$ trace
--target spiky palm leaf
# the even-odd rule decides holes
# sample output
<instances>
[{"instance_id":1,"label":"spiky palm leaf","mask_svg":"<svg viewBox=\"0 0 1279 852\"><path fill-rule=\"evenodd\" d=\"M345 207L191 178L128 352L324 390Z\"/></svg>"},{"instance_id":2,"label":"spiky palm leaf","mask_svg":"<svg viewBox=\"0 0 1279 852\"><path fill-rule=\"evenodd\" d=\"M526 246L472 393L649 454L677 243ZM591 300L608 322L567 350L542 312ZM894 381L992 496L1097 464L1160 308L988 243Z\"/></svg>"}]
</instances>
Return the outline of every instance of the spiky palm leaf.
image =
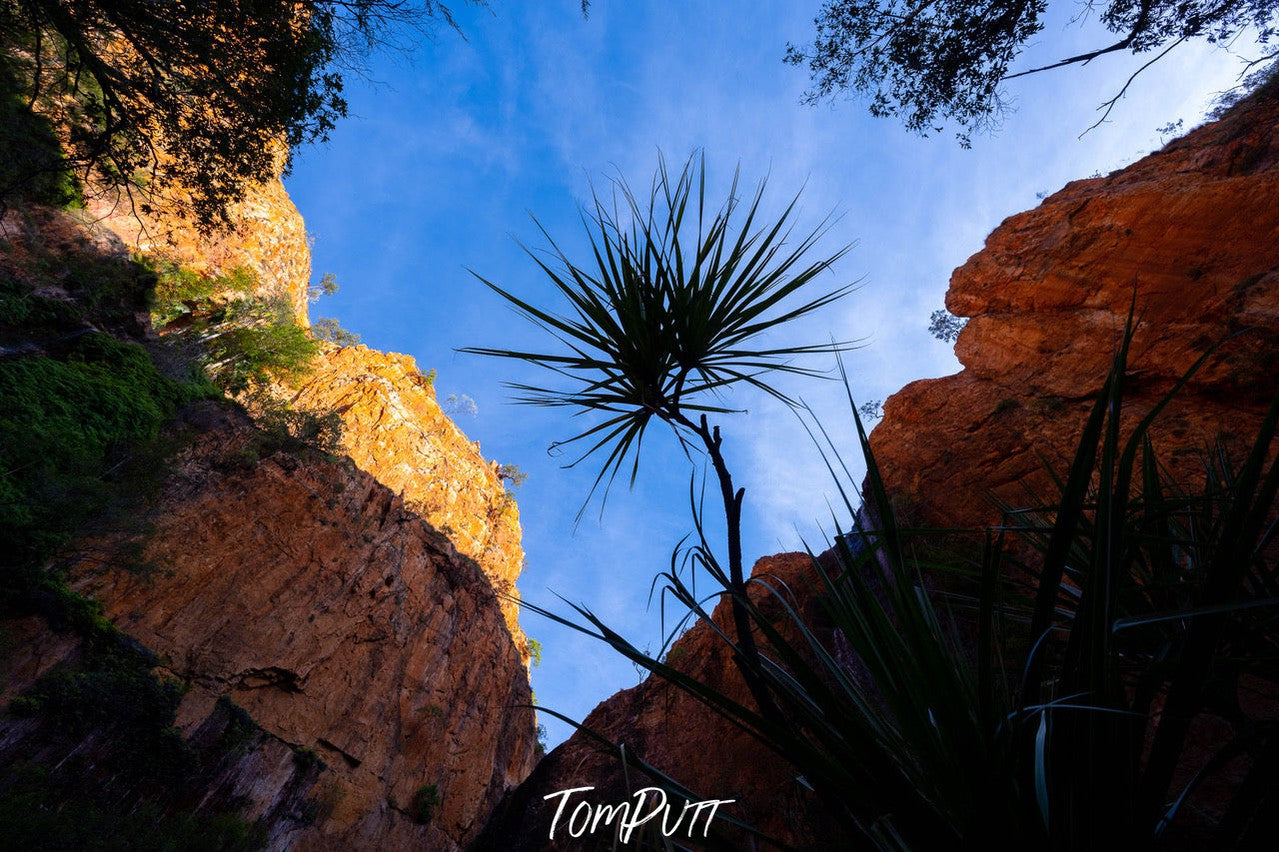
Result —
<instances>
[{"instance_id":1,"label":"spiky palm leaf","mask_svg":"<svg viewBox=\"0 0 1279 852\"><path fill-rule=\"evenodd\" d=\"M591 244L592 260L583 266L572 261L542 226L552 260L525 249L570 306L566 315L552 314L476 273L476 277L563 345L553 353L468 346L463 352L521 360L542 366L568 379L569 388L509 382L518 393L517 402L603 413L605 418L555 446L582 446L571 466L600 451L607 455L591 493L603 482L611 483L627 459L633 455L630 478L634 482L644 433L654 416L679 430L692 428L690 416L729 411L719 392L738 383L752 386L781 400L791 401L764 378L774 371L815 377L819 371L794 361L803 356L849 349L854 341L788 346L760 346L763 333L808 315L850 293L856 283L838 286L809 297L810 285L851 248L851 244L813 261L808 258L830 227L830 219L796 238L793 223L798 194L777 218L761 223L764 181L745 205L738 197L738 177L735 173L728 199L715 210L707 202L704 157L693 156L675 178L662 160L646 199L638 198L623 179L614 180L608 200L597 195L582 216Z\"/></svg>"}]
</instances>

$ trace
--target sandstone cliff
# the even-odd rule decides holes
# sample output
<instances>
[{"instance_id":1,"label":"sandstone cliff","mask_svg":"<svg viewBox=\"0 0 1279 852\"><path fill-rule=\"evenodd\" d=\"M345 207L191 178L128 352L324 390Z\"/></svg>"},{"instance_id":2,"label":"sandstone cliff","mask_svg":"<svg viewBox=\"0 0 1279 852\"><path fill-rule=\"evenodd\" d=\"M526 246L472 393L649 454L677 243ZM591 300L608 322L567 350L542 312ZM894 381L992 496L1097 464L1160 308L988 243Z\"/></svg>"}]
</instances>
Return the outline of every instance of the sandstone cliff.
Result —
<instances>
[{"instance_id":1,"label":"sandstone cliff","mask_svg":"<svg viewBox=\"0 0 1279 852\"><path fill-rule=\"evenodd\" d=\"M312 373L290 395L297 407L339 412L344 424L341 446L356 465L402 496L406 505L448 536L459 551L479 564L500 596L506 624L526 663L529 659L528 642L519 625L515 583L523 566L518 509L495 464L485 461L479 450L440 409L432 383L420 373L411 357L354 346L328 349L322 353Z\"/></svg>"},{"instance_id":2,"label":"sandstone cliff","mask_svg":"<svg viewBox=\"0 0 1279 852\"><path fill-rule=\"evenodd\" d=\"M449 536L462 553L479 563L499 592L508 627L527 664L529 657L527 640L519 626L516 581L523 567L518 508L497 472L496 462L485 461L479 450L440 409L432 386L409 356L356 347L325 347L300 386L279 389L298 408L339 413L343 421L342 448L359 467L402 495L411 508ZM279 180L255 186L231 212L231 230L206 235L162 205L145 212L137 205L108 204L105 199L95 199L89 212L134 253L159 255L207 275L244 267L256 275L263 292L285 293L300 325L309 326L310 251L304 223Z\"/></svg>"},{"instance_id":3,"label":"sandstone cliff","mask_svg":"<svg viewBox=\"0 0 1279 852\"><path fill-rule=\"evenodd\" d=\"M310 247L303 220L279 179L250 187L245 198L229 211L230 228L212 233L203 233L169 206L156 200L132 202L110 196L90 195L87 217L118 236L132 253L163 256L201 273L211 274L242 266L256 275L264 291L286 293L299 323L307 325L308 290L311 276Z\"/></svg>"},{"instance_id":4,"label":"sandstone cliff","mask_svg":"<svg viewBox=\"0 0 1279 852\"><path fill-rule=\"evenodd\" d=\"M496 468L440 409L431 382L425 379L410 356L357 347L325 347L300 387L280 388L280 393L301 409L338 412L343 420L342 449L363 469L403 496L411 507L453 540L461 552L481 565L500 594L510 632L527 664L529 656L527 640L519 626L516 581L523 566L518 509ZM94 200L89 211L107 231L117 236L134 253L164 257L201 273L214 274L242 267L256 275L262 291L286 294L298 324L309 326L310 251L304 223L279 180L254 186L231 211L232 229L207 235L162 205L143 211L140 206Z\"/></svg>"},{"instance_id":5,"label":"sandstone cliff","mask_svg":"<svg viewBox=\"0 0 1279 852\"><path fill-rule=\"evenodd\" d=\"M1211 123L1122 170L1105 177L1073 182L1033 210L1010 217L988 237L985 247L954 273L946 301L953 314L970 317L955 350L965 369L956 375L911 383L885 402L884 419L871 433L872 448L895 498L925 521L943 526L979 527L999 518L989 495L1024 505L1028 491L1050 494L1041 456L1058 465L1073 455L1078 433L1109 366L1131 304L1140 321L1131 351L1124 401L1128 422L1145 414L1209 346L1222 345L1158 422L1152 438L1164 461L1183 480L1202 473L1200 452L1219 437L1247 439L1279 384L1279 93L1273 85Z\"/></svg>"},{"instance_id":6,"label":"sandstone cliff","mask_svg":"<svg viewBox=\"0 0 1279 852\"><path fill-rule=\"evenodd\" d=\"M198 402L152 447L149 482L121 511L127 521L98 525L61 553L54 567L103 612L44 583L0 603L0 699L11 711L0 717L0 798L6 808L30 799L53 819L77 810L86 825L101 825L105 800L140 832L173 817L193 832L220 825L241 841L226 847L459 849L473 841L498 799L531 771L536 738L527 671L528 651L510 596L523 561L517 509L496 469L439 409L432 389L410 358L357 348L326 347L307 380L289 390L299 408L338 410L344 422L343 446L356 460L332 458L270 428L261 429L226 403ZM242 266L256 273L263 291L285 292L299 321L305 325L310 258L301 219L278 181L254 189L233 215L238 230L208 238L159 209L137 218L112 208L73 214L39 207L9 211L2 268L16 277L0 320L4 359L58 361L66 344L93 329L158 348L146 324L146 274L128 255L151 252L210 275ZM53 317L33 332L25 323L36 309ZM248 822L218 823L226 813Z\"/></svg>"},{"instance_id":7,"label":"sandstone cliff","mask_svg":"<svg viewBox=\"0 0 1279 852\"><path fill-rule=\"evenodd\" d=\"M184 687L175 722L191 742L227 726L226 698L263 732L221 763L216 777L200 794L205 801L233 804L248 820L261 820L272 848L457 848L473 838L497 800L532 769L534 736L528 681L518 652L509 640L493 592L481 571L383 485L346 463L319 454L278 452L240 415L207 403L188 410L180 426L192 444L178 456L158 502L142 551L124 560L118 538L86 544L73 571L76 589L104 603L106 617L159 657L158 673ZM18 623L3 696L11 699L59 664L73 663L83 652L75 640L26 618ZM41 753L38 723L0 720L0 756L27 761ZM426 786L438 802L426 820L414 809L415 795Z\"/></svg>"},{"instance_id":8,"label":"sandstone cliff","mask_svg":"<svg viewBox=\"0 0 1279 852\"><path fill-rule=\"evenodd\" d=\"M196 442L177 459L142 556L156 572L143 578L122 570L97 571L87 562L77 569L77 589L104 603L107 617L165 660L165 670L190 687L178 711L178 725L191 732L204 722L220 696L228 696L264 729L294 749L310 749L328 765L310 790L339 800L329 818L272 839L279 844L369 848L418 844L441 849L470 840L499 796L530 771L534 737L528 683L519 654L509 639L492 589L477 566L407 508L400 497L367 474L326 458L267 451L249 424L206 407L187 416ZM417 789L433 784L441 803L426 827L406 815ZM245 779L249 799L274 799L280 778Z\"/></svg>"}]
</instances>

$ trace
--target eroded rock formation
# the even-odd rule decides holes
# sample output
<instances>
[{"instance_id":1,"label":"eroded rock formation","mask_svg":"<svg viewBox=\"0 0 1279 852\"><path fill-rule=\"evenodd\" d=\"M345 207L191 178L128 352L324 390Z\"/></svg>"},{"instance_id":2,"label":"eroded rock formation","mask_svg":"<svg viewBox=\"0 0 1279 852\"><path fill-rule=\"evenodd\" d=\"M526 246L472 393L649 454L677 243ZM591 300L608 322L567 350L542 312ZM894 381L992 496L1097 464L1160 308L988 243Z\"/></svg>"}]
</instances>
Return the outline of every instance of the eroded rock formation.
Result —
<instances>
[{"instance_id":1,"label":"eroded rock formation","mask_svg":"<svg viewBox=\"0 0 1279 852\"><path fill-rule=\"evenodd\" d=\"M406 505L446 534L461 553L478 563L500 595L507 626L527 664L529 645L519 625L515 583L523 566L518 509L495 463L484 460L479 450L441 410L431 381L422 375L410 356L375 351L361 345L324 350L313 372L292 392L291 401L300 408L339 412L344 424L342 447L357 466L403 497Z\"/></svg>"},{"instance_id":2,"label":"eroded rock formation","mask_svg":"<svg viewBox=\"0 0 1279 852\"><path fill-rule=\"evenodd\" d=\"M911 383L885 402L884 419L871 433L872 448L895 497L921 520L945 526L979 527L998 519L992 495L1023 506L1030 491L1047 496L1050 483L1041 456L1060 466L1072 457L1088 410L1107 373L1132 305L1139 321L1129 360L1124 402L1127 422L1145 415L1209 347L1220 346L1158 421L1152 437L1164 463L1185 482L1202 476L1201 451L1221 437L1234 446L1254 433L1262 412L1279 387L1279 93L1273 85L1215 121L1108 177L1072 182L1033 210L1007 218L988 238L984 248L953 273L946 306L956 315L971 317L955 348L964 369L956 375Z\"/></svg>"}]
</instances>

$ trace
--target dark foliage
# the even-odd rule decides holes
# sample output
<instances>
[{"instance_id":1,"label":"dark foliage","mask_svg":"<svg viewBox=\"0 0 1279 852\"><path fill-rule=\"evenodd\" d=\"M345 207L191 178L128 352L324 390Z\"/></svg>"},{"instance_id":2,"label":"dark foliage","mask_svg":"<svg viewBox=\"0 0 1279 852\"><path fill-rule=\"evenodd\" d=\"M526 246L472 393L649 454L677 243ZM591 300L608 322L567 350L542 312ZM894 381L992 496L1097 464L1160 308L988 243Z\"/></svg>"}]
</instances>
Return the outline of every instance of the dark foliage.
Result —
<instances>
[{"instance_id":1,"label":"dark foliage","mask_svg":"<svg viewBox=\"0 0 1279 852\"><path fill-rule=\"evenodd\" d=\"M214 813L186 810L168 811L147 802L125 810L107 794L83 784L69 795L65 774L33 762L18 762L0 772L0 824L5 825L5 847L32 852L63 852L67 850L112 850L118 852L231 852L263 848L266 837L263 828L233 813Z\"/></svg>"},{"instance_id":2,"label":"dark foliage","mask_svg":"<svg viewBox=\"0 0 1279 852\"><path fill-rule=\"evenodd\" d=\"M433 818L435 810L441 803L437 784L425 784L416 790L410 806L410 812L415 822L422 825L429 824Z\"/></svg>"},{"instance_id":3,"label":"dark foliage","mask_svg":"<svg viewBox=\"0 0 1279 852\"><path fill-rule=\"evenodd\" d=\"M1186 40L1199 39L1225 45L1247 27L1256 27L1263 45L1272 45L1279 22L1279 4L1272 0L1235 0L1221 3L1198 0L1115 0L1087 9L1099 12L1099 21L1119 37L1114 42L1043 67L1010 74L1010 69L1026 44L1043 30L1047 0L1000 0L984 5L955 0L828 0L815 19L817 35L809 47L788 46L787 62L807 67L814 83L806 97L813 102L850 90L867 98L872 115L900 117L908 128L924 135L941 131L948 121L960 126L960 138L966 145L970 134L997 125L1006 107L1003 83L1012 77L1089 61L1110 53L1125 51L1138 54L1157 50L1156 59Z\"/></svg>"},{"instance_id":4,"label":"dark foliage","mask_svg":"<svg viewBox=\"0 0 1279 852\"><path fill-rule=\"evenodd\" d=\"M103 333L80 336L63 359L39 356L0 362L0 397L6 401L0 419L0 543L4 544L0 565L9 570L44 558L67 539L72 531L110 502L116 487L105 473L119 470L137 444L156 438L161 425L181 404L207 392L207 387L177 382L160 375L142 346L121 343Z\"/></svg>"},{"instance_id":5,"label":"dark foliage","mask_svg":"<svg viewBox=\"0 0 1279 852\"><path fill-rule=\"evenodd\" d=\"M49 172L76 174L125 193L130 201L144 185L149 194L175 190L189 192L186 208L203 227L225 222L228 206L241 198L247 182L268 178L297 145L325 139L337 120L346 114L341 70L355 67L368 48L394 40L406 27L428 32L433 21L453 22L449 7L433 0L254 0L73 0L3 0L0 4L0 48L13 67L17 93L29 111L43 115L68 132L65 161L31 163L17 182L49 181Z\"/></svg>"},{"instance_id":6,"label":"dark foliage","mask_svg":"<svg viewBox=\"0 0 1279 852\"><path fill-rule=\"evenodd\" d=\"M54 668L8 706L7 713L29 719L38 725L0 771L0 824L4 825L6 848L41 850L69 849L232 850L260 848L265 839L261 827L221 808L190 810L190 792L217 770L223 757L234 754L259 732L249 716L228 701L218 704L227 724L201 751L185 740L173 724L184 688L179 682L157 676L152 670L159 660L100 618L69 625L84 639L78 659ZM49 755L65 755L64 760L48 761ZM11 759L24 755L46 759ZM92 603L80 598L81 605L92 608Z\"/></svg>"},{"instance_id":7,"label":"dark foliage","mask_svg":"<svg viewBox=\"0 0 1279 852\"><path fill-rule=\"evenodd\" d=\"M58 206L77 205L83 200L73 177L65 168L58 139L49 118L32 113L27 99L22 97L17 75L9 63L0 56L0 150L5 154L0 160L0 203L22 200Z\"/></svg>"}]
</instances>

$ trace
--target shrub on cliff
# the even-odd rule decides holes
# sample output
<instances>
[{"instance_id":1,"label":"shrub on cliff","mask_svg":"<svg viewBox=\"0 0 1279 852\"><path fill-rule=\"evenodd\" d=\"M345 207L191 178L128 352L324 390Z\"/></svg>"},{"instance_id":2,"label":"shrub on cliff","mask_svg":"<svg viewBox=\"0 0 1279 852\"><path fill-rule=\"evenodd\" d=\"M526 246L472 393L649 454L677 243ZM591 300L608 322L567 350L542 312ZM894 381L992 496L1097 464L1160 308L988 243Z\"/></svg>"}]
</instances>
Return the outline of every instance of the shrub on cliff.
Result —
<instances>
[{"instance_id":1,"label":"shrub on cliff","mask_svg":"<svg viewBox=\"0 0 1279 852\"><path fill-rule=\"evenodd\" d=\"M361 336L342 327L336 318L328 317L320 317L312 325L312 335L318 340L334 344L342 347L359 345L361 341Z\"/></svg>"},{"instance_id":2,"label":"shrub on cliff","mask_svg":"<svg viewBox=\"0 0 1279 852\"><path fill-rule=\"evenodd\" d=\"M315 339L297 324L291 303L283 293L263 293L257 276L241 266L216 275L205 275L163 259L147 258L143 261L157 273L152 306L152 322L171 344L185 344L212 381L232 396L275 382L290 382L307 373L320 349Z\"/></svg>"},{"instance_id":3,"label":"shrub on cliff","mask_svg":"<svg viewBox=\"0 0 1279 852\"><path fill-rule=\"evenodd\" d=\"M322 332L313 336L297 324L292 305L282 293L263 294L258 276L241 266L215 275L206 275L162 258L149 257L142 260L157 275L152 302L152 321L178 360L192 364L218 388L244 406L264 435L264 449L294 451L309 447L330 454L341 453L342 419L336 412L301 409L292 404L280 386L287 386L309 374L320 351L319 340L327 339Z\"/></svg>"},{"instance_id":4,"label":"shrub on cliff","mask_svg":"<svg viewBox=\"0 0 1279 852\"><path fill-rule=\"evenodd\" d=\"M127 460L130 448L156 437L160 426L182 404L206 392L199 385L174 381L159 374L144 348L97 333L81 336L64 358L34 357L0 361L0 398L5 402L0 418L0 539L5 567L11 570L47 555L80 523L103 508L112 497L112 484L101 479L104 471Z\"/></svg>"},{"instance_id":5,"label":"shrub on cliff","mask_svg":"<svg viewBox=\"0 0 1279 852\"><path fill-rule=\"evenodd\" d=\"M262 432L263 440L262 449L268 454L275 451L296 452L309 448L333 456L343 453L342 438L344 423L339 412L298 408L271 386L254 385L238 398Z\"/></svg>"}]
</instances>

